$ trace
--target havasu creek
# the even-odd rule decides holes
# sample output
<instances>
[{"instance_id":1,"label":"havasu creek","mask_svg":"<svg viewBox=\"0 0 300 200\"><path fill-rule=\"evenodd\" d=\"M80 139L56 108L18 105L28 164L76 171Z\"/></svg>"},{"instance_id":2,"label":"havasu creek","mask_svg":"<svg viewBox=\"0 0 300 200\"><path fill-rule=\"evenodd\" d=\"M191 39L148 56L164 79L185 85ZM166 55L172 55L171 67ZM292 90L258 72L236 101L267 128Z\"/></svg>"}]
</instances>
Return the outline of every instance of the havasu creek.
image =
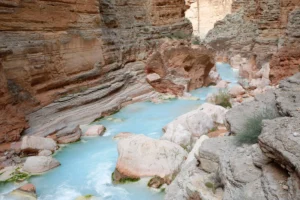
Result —
<instances>
[{"instance_id":1,"label":"havasu creek","mask_svg":"<svg viewBox=\"0 0 300 200\"><path fill-rule=\"evenodd\" d=\"M0 0L0 200L196 200L300 200L300 31L300 0L143 0L98 0L46 0L25 1L21 0Z\"/></svg>"},{"instance_id":2,"label":"havasu creek","mask_svg":"<svg viewBox=\"0 0 300 200\"><path fill-rule=\"evenodd\" d=\"M137 182L124 184L113 184L111 176L115 168L118 156L117 145L118 140L113 138L118 134L122 132L128 132L145 135L152 138L158 139L163 135L162 128L177 117L199 107L203 103L205 102L208 95L216 92L219 90L214 86L199 88L191 92L193 98L181 99L170 99L158 104L150 102L141 102L126 106L117 113L87 125L83 125L83 132L94 125L100 124L105 126L107 130L102 137L84 137L78 142L66 146L56 153L55 158L62 164L57 168L52 170L46 174L30 178L28 181L36 186L38 199L45 200L50 200L54 199L61 200L73 200L80 196L90 194L100 199L113 199L117 200L122 199L126 200L133 199L164 199L164 193L159 189L152 189L147 187L148 180L141 180ZM217 70L222 78L224 80L236 83L238 79L238 72L226 64L217 63ZM12 184L8 184L1 187L1 195L6 193L19 186ZM5 196L4 199L11 199Z\"/></svg>"}]
</instances>

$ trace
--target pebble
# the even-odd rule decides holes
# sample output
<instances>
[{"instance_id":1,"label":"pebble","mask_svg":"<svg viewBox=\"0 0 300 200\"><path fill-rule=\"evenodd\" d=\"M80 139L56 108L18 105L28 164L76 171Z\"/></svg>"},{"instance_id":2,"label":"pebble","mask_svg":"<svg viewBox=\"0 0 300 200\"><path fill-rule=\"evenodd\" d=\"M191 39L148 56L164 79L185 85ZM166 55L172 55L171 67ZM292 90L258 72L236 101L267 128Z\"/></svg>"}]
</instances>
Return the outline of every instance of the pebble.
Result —
<instances>
[{"instance_id":1,"label":"pebble","mask_svg":"<svg viewBox=\"0 0 300 200\"><path fill-rule=\"evenodd\" d=\"M300 133L298 132L293 132L293 136L296 137L300 137Z\"/></svg>"}]
</instances>

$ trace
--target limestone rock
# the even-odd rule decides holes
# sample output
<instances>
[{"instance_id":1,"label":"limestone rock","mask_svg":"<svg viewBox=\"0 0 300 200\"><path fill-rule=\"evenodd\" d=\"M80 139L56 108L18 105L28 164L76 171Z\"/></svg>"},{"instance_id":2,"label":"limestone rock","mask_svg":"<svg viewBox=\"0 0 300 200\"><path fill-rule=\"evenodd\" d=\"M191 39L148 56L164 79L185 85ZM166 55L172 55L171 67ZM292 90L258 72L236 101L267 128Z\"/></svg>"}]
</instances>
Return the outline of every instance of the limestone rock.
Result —
<instances>
[{"instance_id":1,"label":"limestone rock","mask_svg":"<svg viewBox=\"0 0 300 200\"><path fill-rule=\"evenodd\" d=\"M291 172L296 171L296 173L300 174L300 171L298 167L296 167L300 165L300 158L299 160L300 154L300 138L293 135L294 132L298 131L300 127L299 118L282 117L284 118L277 118L272 120L268 120L264 121L263 125L263 129L261 134L259 137L259 142L261 146L262 150L266 156L274 160L278 163L284 166L287 170Z\"/></svg>"},{"instance_id":2,"label":"limestone rock","mask_svg":"<svg viewBox=\"0 0 300 200\"><path fill-rule=\"evenodd\" d=\"M176 143L180 145L188 150L191 150L193 145L194 141L203 135L208 133L214 126L213 119L207 114L199 109L192 111L180 116L173 121L168 124L165 128L165 132L161 139L170 141Z\"/></svg>"},{"instance_id":3,"label":"limestone rock","mask_svg":"<svg viewBox=\"0 0 300 200\"><path fill-rule=\"evenodd\" d=\"M255 116L256 115L261 114L265 115L263 114L271 115L275 117L279 116L279 114L276 105L276 101L275 96L273 91L269 91L264 94L258 95L256 96L254 101L248 102L243 103L234 107L227 112L225 117L228 130L229 130L234 134L238 134L243 131L246 123L247 123L248 119Z\"/></svg>"},{"instance_id":4,"label":"limestone rock","mask_svg":"<svg viewBox=\"0 0 300 200\"><path fill-rule=\"evenodd\" d=\"M49 150L53 152L57 149L57 145L55 141L54 140L50 138L46 138L35 136L26 136L22 138L21 149L23 152L28 153L38 153L38 151L43 150Z\"/></svg>"},{"instance_id":5,"label":"limestone rock","mask_svg":"<svg viewBox=\"0 0 300 200\"><path fill-rule=\"evenodd\" d=\"M49 150L41 150L38 154L38 156L48 156L52 155L52 152Z\"/></svg>"},{"instance_id":6,"label":"limestone rock","mask_svg":"<svg viewBox=\"0 0 300 200\"><path fill-rule=\"evenodd\" d=\"M239 85L236 85L234 86L229 89L229 93L232 97L236 97L240 95L242 95L246 92L245 91L243 87Z\"/></svg>"},{"instance_id":7,"label":"limestone rock","mask_svg":"<svg viewBox=\"0 0 300 200\"><path fill-rule=\"evenodd\" d=\"M226 123L225 122L225 115L228 110L221 106L216 105L208 103L203 103L198 109L202 111L211 117L215 123L222 124Z\"/></svg>"},{"instance_id":8,"label":"limestone rock","mask_svg":"<svg viewBox=\"0 0 300 200\"><path fill-rule=\"evenodd\" d=\"M118 144L118 151L119 155L116 167L116 171L117 171L123 176L133 178L158 176L162 178L167 176L171 176L179 171L181 165L187 157L187 152L183 148L178 145L168 141L162 140L158 140L149 138L143 135L136 135L134 136L120 140Z\"/></svg>"},{"instance_id":9,"label":"limestone rock","mask_svg":"<svg viewBox=\"0 0 300 200\"><path fill-rule=\"evenodd\" d=\"M194 155L197 154L203 142L209 138L205 135L198 139L191 152L189 154L187 159L182 166L180 173L176 177L172 183L167 187L165 199L168 200L173 200L192 199L196 196L201 199L210 200L220 200L222 196L222 191L218 189L216 195L212 190L212 188L208 188L205 183L210 180L210 175L202 170L198 167L198 163Z\"/></svg>"},{"instance_id":10,"label":"limestone rock","mask_svg":"<svg viewBox=\"0 0 300 200\"><path fill-rule=\"evenodd\" d=\"M37 200L37 198L36 189L34 185L28 183L24 185L9 193L8 196L13 198L25 200Z\"/></svg>"},{"instance_id":11,"label":"limestone rock","mask_svg":"<svg viewBox=\"0 0 300 200\"><path fill-rule=\"evenodd\" d=\"M82 133L82 132L79 126L78 126L69 134L65 135L58 138L57 141L60 144L67 144L79 141L81 137Z\"/></svg>"},{"instance_id":12,"label":"limestone rock","mask_svg":"<svg viewBox=\"0 0 300 200\"><path fill-rule=\"evenodd\" d=\"M32 174L38 174L43 173L52 169L59 166L60 164L57 160L49 156L33 156L27 158L22 169L27 172L31 173Z\"/></svg>"},{"instance_id":13,"label":"limestone rock","mask_svg":"<svg viewBox=\"0 0 300 200\"><path fill-rule=\"evenodd\" d=\"M95 125L91 127L84 133L84 136L102 136L104 133L106 129L103 125Z\"/></svg>"}]
</instances>

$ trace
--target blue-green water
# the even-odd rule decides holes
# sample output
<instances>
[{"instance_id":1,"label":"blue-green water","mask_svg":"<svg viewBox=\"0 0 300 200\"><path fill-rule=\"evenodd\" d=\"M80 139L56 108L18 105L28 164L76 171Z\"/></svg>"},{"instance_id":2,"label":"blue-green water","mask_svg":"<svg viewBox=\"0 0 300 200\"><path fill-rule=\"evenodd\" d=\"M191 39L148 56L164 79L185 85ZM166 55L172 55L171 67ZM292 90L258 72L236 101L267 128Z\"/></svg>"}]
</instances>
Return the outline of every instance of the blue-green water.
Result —
<instances>
[{"instance_id":1,"label":"blue-green water","mask_svg":"<svg viewBox=\"0 0 300 200\"><path fill-rule=\"evenodd\" d=\"M117 149L117 141L112 137L121 132L130 132L138 134L142 134L154 138L159 138L162 134L162 129L165 125L179 116L196 108L204 102L208 94L219 91L215 88L211 87L197 89L191 94L200 100L182 100L178 99L169 101L161 104L156 104L149 102L142 102L133 104L126 107L115 114L91 125L98 124L103 124L107 129L105 136L86 139L84 137L80 142L68 145L56 154L55 158L60 161L61 166L43 175L31 178L29 182L33 183L37 188L38 200L72 200L81 195L91 194L105 200L158 200L163 199L164 193L159 191L147 188L147 184L145 180L128 184L114 185L111 180L111 175L114 170L118 156ZM218 63L217 69L223 80L229 81L233 83L237 83L237 72L232 70L229 65ZM7 192L12 185L8 185L0 190L1 193Z\"/></svg>"}]
</instances>

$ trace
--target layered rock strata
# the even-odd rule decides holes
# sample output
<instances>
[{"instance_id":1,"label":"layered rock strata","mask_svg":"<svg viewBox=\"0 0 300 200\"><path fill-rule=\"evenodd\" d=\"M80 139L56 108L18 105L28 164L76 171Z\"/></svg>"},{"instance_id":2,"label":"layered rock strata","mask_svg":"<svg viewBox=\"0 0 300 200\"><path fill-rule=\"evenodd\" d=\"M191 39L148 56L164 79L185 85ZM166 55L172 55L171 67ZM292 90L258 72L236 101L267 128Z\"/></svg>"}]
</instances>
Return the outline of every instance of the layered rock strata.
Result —
<instances>
[{"instance_id":1,"label":"layered rock strata","mask_svg":"<svg viewBox=\"0 0 300 200\"><path fill-rule=\"evenodd\" d=\"M146 68L146 73L150 75L155 73L159 77L151 81L152 80L147 79L150 85L157 91L163 93L170 93L175 95L182 96L186 90L188 91L204 86L211 70L214 66L214 56L213 52L205 48L200 48L194 49L190 47L183 45L178 45L174 44L167 44L158 51L152 54L147 61Z\"/></svg>"},{"instance_id":2,"label":"layered rock strata","mask_svg":"<svg viewBox=\"0 0 300 200\"><path fill-rule=\"evenodd\" d=\"M161 42L161 39L172 33L182 32L187 36L191 34L191 24L184 18L185 4L183 0L171 1L151 0L143 1L133 0L129 2L125 1L90 0L86 1L59 0L55 1L0 1L0 39L1 43L0 52L10 52L10 54L2 53L0 64L1 68L1 124L0 143L16 140L20 137L20 133L30 126L24 133L43 135L55 134L59 136L63 136L71 132L76 128L78 121L84 119L82 123L87 123L100 116L106 111L120 107L122 103L130 101L135 97L150 91L152 89L142 82L144 67L143 62ZM27 115L28 125L26 124L25 115Z\"/></svg>"},{"instance_id":3,"label":"layered rock strata","mask_svg":"<svg viewBox=\"0 0 300 200\"><path fill-rule=\"evenodd\" d=\"M299 20L300 12L299 8L300 4L300 0L251 0L249 1L240 0L232 2L232 14L228 15L222 20L217 22L214 28L210 31L205 39L206 43L215 49L218 50L219 54L224 54L231 58L231 64L241 68L251 68L252 71L262 68L263 65L270 64L270 78L272 83L276 84L281 80L294 74L299 72L299 54L297 50L300 46L299 33Z\"/></svg>"}]
</instances>

